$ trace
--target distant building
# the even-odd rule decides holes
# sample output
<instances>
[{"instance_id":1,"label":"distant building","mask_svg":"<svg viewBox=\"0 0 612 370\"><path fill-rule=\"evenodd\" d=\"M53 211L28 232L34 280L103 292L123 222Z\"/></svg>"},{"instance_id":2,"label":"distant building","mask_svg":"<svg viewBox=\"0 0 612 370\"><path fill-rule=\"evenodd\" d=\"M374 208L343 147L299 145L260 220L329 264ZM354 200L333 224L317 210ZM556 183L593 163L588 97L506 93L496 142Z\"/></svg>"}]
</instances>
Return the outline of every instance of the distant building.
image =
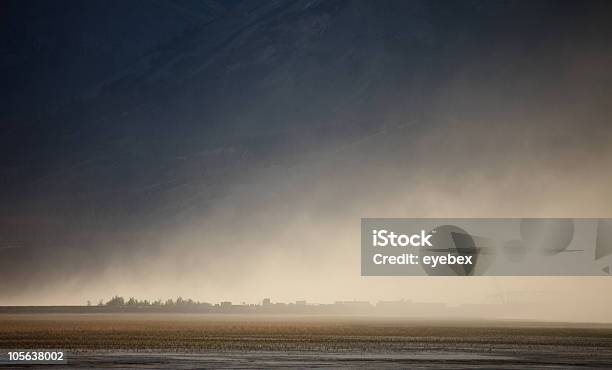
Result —
<instances>
[{"instance_id":1,"label":"distant building","mask_svg":"<svg viewBox=\"0 0 612 370\"><path fill-rule=\"evenodd\" d=\"M232 307L232 302L230 301L224 301L220 303L220 307L223 309L230 308Z\"/></svg>"},{"instance_id":2,"label":"distant building","mask_svg":"<svg viewBox=\"0 0 612 370\"><path fill-rule=\"evenodd\" d=\"M269 306L271 305L271 301L270 298L264 298L263 301L262 305L265 306Z\"/></svg>"},{"instance_id":3,"label":"distant building","mask_svg":"<svg viewBox=\"0 0 612 370\"><path fill-rule=\"evenodd\" d=\"M306 300L299 300L294 303L298 306L305 306L306 304Z\"/></svg>"}]
</instances>

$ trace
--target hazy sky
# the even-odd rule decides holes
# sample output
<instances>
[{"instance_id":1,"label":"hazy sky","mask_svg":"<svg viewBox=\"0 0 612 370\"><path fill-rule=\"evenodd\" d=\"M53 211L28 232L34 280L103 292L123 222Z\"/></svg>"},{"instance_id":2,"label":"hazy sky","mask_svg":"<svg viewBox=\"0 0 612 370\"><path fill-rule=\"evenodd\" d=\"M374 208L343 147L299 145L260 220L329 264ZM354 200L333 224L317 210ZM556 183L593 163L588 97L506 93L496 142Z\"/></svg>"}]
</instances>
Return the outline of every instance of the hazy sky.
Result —
<instances>
[{"instance_id":1,"label":"hazy sky","mask_svg":"<svg viewBox=\"0 0 612 370\"><path fill-rule=\"evenodd\" d=\"M2 3L0 137L0 304L79 304L118 294L146 298L187 297L207 301L307 300L321 302L350 299L407 299L453 303L511 301L541 301L534 318L610 320L610 278L458 278L360 277L359 228L361 217L612 217L610 100L612 77L612 8L604 1L400 1L150 2L10 1Z\"/></svg>"}]
</instances>

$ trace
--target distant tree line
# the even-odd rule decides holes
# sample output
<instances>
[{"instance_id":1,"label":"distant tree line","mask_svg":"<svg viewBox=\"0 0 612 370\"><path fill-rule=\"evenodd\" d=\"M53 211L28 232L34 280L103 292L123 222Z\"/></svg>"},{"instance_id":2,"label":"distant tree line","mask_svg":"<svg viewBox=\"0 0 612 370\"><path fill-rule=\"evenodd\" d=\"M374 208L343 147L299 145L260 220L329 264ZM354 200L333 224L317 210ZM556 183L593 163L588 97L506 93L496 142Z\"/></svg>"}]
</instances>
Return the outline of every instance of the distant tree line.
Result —
<instances>
[{"instance_id":1,"label":"distant tree line","mask_svg":"<svg viewBox=\"0 0 612 370\"><path fill-rule=\"evenodd\" d=\"M133 297L131 297L127 300L120 296L116 295L106 302L100 301L97 306L116 307L164 307L168 308L173 307L200 307L205 306L210 308L211 304L203 302L195 301L191 299L184 299L179 296L176 300L170 299L163 301L160 299L154 301L144 300L139 300Z\"/></svg>"}]
</instances>

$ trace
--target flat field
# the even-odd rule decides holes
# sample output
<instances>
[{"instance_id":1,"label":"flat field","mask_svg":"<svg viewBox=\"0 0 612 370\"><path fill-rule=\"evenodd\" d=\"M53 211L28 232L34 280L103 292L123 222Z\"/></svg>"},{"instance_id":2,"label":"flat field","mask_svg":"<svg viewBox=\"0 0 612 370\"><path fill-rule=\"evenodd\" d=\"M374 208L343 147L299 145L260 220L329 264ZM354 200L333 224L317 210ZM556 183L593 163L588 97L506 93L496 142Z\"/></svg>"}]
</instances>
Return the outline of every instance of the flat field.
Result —
<instances>
[{"instance_id":1,"label":"flat field","mask_svg":"<svg viewBox=\"0 0 612 370\"><path fill-rule=\"evenodd\" d=\"M437 368L441 367L564 368L612 368L612 328L604 325L582 325L518 322L480 322L426 321L385 318L300 316L216 315L161 314L157 315L127 314L92 315L54 314L44 315L9 314L0 316L0 349L62 349L68 352L69 366L73 368L149 368L153 369L219 367L257 368L276 367L406 367Z\"/></svg>"}]
</instances>

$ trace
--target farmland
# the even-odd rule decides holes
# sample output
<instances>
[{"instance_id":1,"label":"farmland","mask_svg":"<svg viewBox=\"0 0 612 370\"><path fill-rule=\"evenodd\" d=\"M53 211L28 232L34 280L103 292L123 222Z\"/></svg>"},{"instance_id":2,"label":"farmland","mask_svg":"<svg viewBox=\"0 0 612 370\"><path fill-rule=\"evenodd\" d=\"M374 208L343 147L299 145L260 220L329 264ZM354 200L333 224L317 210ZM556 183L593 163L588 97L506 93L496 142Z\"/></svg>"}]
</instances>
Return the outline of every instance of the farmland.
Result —
<instances>
[{"instance_id":1,"label":"farmland","mask_svg":"<svg viewBox=\"0 0 612 370\"><path fill-rule=\"evenodd\" d=\"M0 315L0 349L63 349L68 351L72 364L91 361L87 366L105 361L120 363L126 356L154 363L166 361L173 356L179 363L186 354L198 355L187 362L205 366L212 357L223 360L250 357L249 363L258 363L262 356L268 356L272 364L292 354L298 356L297 363L306 366L315 360L331 357L329 365L347 357L353 361L364 361L371 356L383 362L375 366L420 363L455 363L494 365L501 361L506 365L513 364L539 366L601 366L612 363L612 328L605 326L587 326L509 322L434 322L392 319L388 318L228 315L146 315L138 314L78 315L68 314L22 315Z\"/></svg>"}]
</instances>

